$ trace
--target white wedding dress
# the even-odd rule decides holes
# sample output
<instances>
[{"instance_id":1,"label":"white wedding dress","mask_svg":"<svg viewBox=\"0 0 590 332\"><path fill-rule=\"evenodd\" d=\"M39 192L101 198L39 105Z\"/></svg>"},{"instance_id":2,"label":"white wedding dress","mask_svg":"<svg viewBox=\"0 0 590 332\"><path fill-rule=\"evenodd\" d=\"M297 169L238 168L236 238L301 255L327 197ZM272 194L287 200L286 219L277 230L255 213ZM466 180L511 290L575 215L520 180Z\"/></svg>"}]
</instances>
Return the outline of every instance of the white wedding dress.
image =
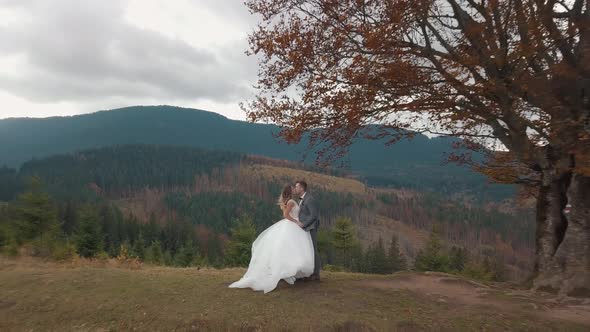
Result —
<instances>
[{"instance_id":1,"label":"white wedding dress","mask_svg":"<svg viewBox=\"0 0 590 332\"><path fill-rule=\"evenodd\" d=\"M256 291L263 291L267 293L275 289L279 281L283 279L290 284L294 283L296 278L309 277L314 271L314 252L312 240L310 234L288 219L282 219L263 231L252 244L252 255L247 272L240 280L231 284L229 288L251 288ZM295 206L291 209L290 216L299 221L299 206L295 201Z\"/></svg>"}]
</instances>

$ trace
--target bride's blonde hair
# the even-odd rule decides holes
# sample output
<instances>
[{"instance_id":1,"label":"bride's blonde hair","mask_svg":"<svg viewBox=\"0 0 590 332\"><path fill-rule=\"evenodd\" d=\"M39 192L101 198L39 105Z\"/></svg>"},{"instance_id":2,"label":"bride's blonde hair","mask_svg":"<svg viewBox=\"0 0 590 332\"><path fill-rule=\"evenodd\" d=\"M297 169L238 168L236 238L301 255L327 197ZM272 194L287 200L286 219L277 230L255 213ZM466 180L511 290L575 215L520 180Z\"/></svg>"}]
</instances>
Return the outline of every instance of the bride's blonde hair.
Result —
<instances>
[{"instance_id":1,"label":"bride's blonde hair","mask_svg":"<svg viewBox=\"0 0 590 332\"><path fill-rule=\"evenodd\" d=\"M280 195L278 200L278 204L283 211L286 207L287 203L293 196L292 190L293 190L291 185L286 185L282 191L281 195Z\"/></svg>"}]
</instances>

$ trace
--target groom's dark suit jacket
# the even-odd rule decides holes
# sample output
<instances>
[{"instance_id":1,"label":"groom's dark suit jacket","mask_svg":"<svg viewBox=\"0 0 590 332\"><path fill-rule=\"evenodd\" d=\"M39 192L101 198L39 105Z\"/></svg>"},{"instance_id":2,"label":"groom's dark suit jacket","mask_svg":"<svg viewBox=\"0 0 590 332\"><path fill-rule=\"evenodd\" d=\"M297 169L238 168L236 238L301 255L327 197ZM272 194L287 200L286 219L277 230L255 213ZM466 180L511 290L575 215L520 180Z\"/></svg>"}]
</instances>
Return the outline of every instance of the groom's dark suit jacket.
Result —
<instances>
[{"instance_id":1,"label":"groom's dark suit jacket","mask_svg":"<svg viewBox=\"0 0 590 332\"><path fill-rule=\"evenodd\" d=\"M319 228L319 222L317 206L313 196L308 192L307 192L304 197L300 203L299 221L303 223L303 229L308 231Z\"/></svg>"}]
</instances>

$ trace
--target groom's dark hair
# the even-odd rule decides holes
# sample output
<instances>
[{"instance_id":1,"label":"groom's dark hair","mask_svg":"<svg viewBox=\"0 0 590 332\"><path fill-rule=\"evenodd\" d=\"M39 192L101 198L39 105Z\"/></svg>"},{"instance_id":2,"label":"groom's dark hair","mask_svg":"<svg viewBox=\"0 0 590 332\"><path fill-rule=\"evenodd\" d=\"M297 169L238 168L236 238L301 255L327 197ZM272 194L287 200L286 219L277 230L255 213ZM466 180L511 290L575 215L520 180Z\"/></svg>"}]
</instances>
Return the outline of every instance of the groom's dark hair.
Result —
<instances>
[{"instance_id":1,"label":"groom's dark hair","mask_svg":"<svg viewBox=\"0 0 590 332\"><path fill-rule=\"evenodd\" d=\"M304 191L308 190L307 189L307 184L306 182L301 180L302 181L297 181L296 184L300 184L300 186L302 186Z\"/></svg>"}]
</instances>

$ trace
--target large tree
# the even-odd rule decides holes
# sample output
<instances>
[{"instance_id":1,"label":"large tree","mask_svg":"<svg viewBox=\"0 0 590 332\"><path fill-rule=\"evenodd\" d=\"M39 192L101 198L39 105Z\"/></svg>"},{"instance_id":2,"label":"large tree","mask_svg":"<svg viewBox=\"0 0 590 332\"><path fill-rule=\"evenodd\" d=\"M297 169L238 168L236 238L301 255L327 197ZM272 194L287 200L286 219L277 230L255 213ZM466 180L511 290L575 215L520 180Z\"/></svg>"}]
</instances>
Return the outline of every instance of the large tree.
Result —
<instances>
[{"instance_id":1,"label":"large tree","mask_svg":"<svg viewBox=\"0 0 590 332\"><path fill-rule=\"evenodd\" d=\"M472 162L474 167L498 181L523 184L533 188L537 196L537 257L535 286L559 289L563 294L590 289L590 67L590 0L495 0L248 0L245 5L262 20L250 36L251 54L257 55L260 65L257 97L244 106L252 121L271 121L283 127L280 136L290 142L297 142L310 132L312 145L320 146L320 160L327 161L342 155L354 137L388 138L391 143L417 132L435 132L463 138L467 147L488 154L484 162L475 163L465 156L457 154L454 159ZM563 211L570 204L569 214Z\"/></svg>"}]
</instances>

